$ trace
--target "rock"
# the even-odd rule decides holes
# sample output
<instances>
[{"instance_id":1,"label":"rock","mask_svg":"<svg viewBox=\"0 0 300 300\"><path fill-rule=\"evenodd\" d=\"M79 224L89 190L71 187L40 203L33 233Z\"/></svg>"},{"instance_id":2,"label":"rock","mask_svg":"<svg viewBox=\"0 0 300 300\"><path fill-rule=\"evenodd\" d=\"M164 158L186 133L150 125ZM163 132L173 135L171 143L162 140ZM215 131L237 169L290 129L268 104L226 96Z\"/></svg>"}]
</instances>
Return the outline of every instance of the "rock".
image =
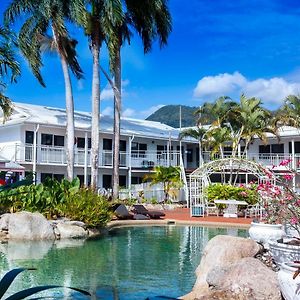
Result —
<instances>
[{"instance_id":1,"label":"rock","mask_svg":"<svg viewBox=\"0 0 300 300\"><path fill-rule=\"evenodd\" d=\"M66 221L63 223L71 225L75 225L83 228L86 229L86 224L84 222L78 221Z\"/></svg>"},{"instance_id":2,"label":"rock","mask_svg":"<svg viewBox=\"0 0 300 300\"><path fill-rule=\"evenodd\" d=\"M9 215L8 220L8 231L9 239L28 240L51 240L55 239L55 237L52 226L42 214L38 213L23 212L14 213Z\"/></svg>"},{"instance_id":3,"label":"rock","mask_svg":"<svg viewBox=\"0 0 300 300\"><path fill-rule=\"evenodd\" d=\"M11 261L13 262L17 260L39 260L44 258L48 253L51 249L53 245L54 240L35 241L13 240L9 240L4 244L0 244L0 252L5 254L6 259L10 262Z\"/></svg>"},{"instance_id":4,"label":"rock","mask_svg":"<svg viewBox=\"0 0 300 300\"><path fill-rule=\"evenodd\" d=\"M261 246L252 240L239 237L235 237L222 235L218 235L209 241L206 246L203 253L200 264L196 271L197 279L192 291L190 294L183 296L183 299L195 299L200 297L205 294L209 291L209 287L206 281L206 276L210 270L217 266L223 267L231 264L236 262L245 257L253 257L262 250Z\"/></svg>"},{"instance_id":5,"label":"rock","mask_svg":"<svg viewBox=\"0 0 300 300\"><path fill-rule=\"evenodd\" d=\"M8 231L8 226L9 218L10 214L3 214L2 216L1 214L0 223L0 231Z\"/></svg>"},{"instance_id":6,"label":"rock","mask_svg":"<svg viewBox=\"0 0 300 300\"><path fill-rule=\"evenodd\" d=\"M225 297L230 297L225 299L245 299L268 300L282 300L276 273L274 272L257 259L250 257L246 257L230 265L224 266L223 267L217 266L210 270L207 275L206 280L212 290L204 299L213 299L212 296L218 294L220 291L224 293Z\"/></svg>"},{"instance_id":7,"label":"rock","mask_svg":"<svg viewBox=\"0 0 300 300\"><path fill-rule=\"evenodd\" d=\"M88 231L81 227L76 225L62 223L58 223L56 226L56 232L58 231L60 239L71 238L87 238L88 236Z\"/></svg>"}]
</instances>

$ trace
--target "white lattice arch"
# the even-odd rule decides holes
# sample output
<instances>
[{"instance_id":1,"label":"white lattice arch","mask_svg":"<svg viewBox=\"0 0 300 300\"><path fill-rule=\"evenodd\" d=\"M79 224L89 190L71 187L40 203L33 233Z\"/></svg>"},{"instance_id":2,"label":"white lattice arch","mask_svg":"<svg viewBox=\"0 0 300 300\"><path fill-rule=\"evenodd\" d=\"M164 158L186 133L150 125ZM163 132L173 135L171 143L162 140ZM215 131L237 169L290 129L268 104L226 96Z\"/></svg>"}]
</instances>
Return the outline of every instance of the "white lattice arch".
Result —
<instances>
[{"instance_id":1,"label":"white lattice arch","mask_svg":"<svg viewBox=\"0 0 300 300\"><path fill-rule=\"evenodd\" d=\"M204 215L204 209L206 201L204 193L204 189L211 183L210 175L218 173L237 174L250 174L257 179L258 183L267 181L271 181L275 182L276 178L275 174L261 165L251 160L244 159L240 158L226 158L208 162L191 173L189 177L190 180L189 185L189 202L191 210L191 215L198 216Z\"/></svg>"}]
</instances>

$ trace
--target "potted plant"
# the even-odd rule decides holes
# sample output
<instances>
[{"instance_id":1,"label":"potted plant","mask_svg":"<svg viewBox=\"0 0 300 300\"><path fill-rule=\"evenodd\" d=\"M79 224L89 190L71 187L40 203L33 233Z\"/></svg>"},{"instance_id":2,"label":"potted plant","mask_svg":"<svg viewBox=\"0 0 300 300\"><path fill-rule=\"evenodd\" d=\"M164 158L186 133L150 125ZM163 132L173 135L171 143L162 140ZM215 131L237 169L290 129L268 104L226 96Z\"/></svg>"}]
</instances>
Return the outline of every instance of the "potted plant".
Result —
<instances>
[{"instance_id":1,"label":"potted plant","mask_svg":"<svg viewBox=\"0 0 300 300\"><path fill-rule=\"evenodd\" d=\"M297 261L293 263L282 263L280 267L280 269L278 273L278 280L280 288L281 291L284 299L287 300L299 300L300 298L299 288L300 282L300 276L298 276L300 272L300 262L298 261Z\"/></svg>"},{"instance_id":2,"label":"potted plant","mask_svg":"<svg viewBox=\"0 0 300 300\"><path fill-rule=\"evenodd\" d=\"M269 249L269 241L275 241L284 237L285 233L284 227L282 224L282 215L283 215L281 203L282 200L285 196L284 192L282 188L272 183L272 178L270 173L266 173L270 176L266 177L270 180L266 180L257 186L257 191L260 197L260 209L260 217L264 217L262 219L253 221L249 230L249 234L250 238L254 240L263 244L266 249Z\"/></svg>"}]
</instances>

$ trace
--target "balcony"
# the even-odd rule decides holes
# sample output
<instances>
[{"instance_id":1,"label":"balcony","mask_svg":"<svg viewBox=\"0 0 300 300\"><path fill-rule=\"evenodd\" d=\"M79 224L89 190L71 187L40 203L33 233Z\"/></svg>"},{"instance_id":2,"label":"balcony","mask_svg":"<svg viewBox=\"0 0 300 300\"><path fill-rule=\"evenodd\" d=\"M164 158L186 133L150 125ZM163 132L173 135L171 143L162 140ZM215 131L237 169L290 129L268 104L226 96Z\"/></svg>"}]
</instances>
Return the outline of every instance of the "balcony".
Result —
<instances>
[{"instance_id":1,"label":"balcony","mask_svg":"<svg viewBox=\"0 0 300 300\"><path fill-rule=\"evenodd\" d=\"M119 152L120 166L128 168L131 164L131 168L144 169L150 169L157 165L164 166L170 166L168 165L176 166L180 164L180 156L179 152L175 152L173 151L169 153L160 151L156 152L144 151L133 151L131 154L127 152ZM66 165L66 152L64 147L41 146L37 146L36 159L37 164L62 165ZM10 159L14 160L20 163L32 163L34 158L34 150L33 145L18 145L11 145L0 151L0 154L4 155ZM90 166L91 153L90 148L85 157L85 150L76 148L75 149L74 165L83 167L85 164L85 159L87 159L87 165ZM99 166L104 167L112 167L113 157L113 152L104 150L99 153Z\"/></svg>"},{"instance_id":2,"label":"balcony","mask_svg":"<svg viewBox=\"0 0 300 300\"><path fill-rule=\"evenodd\" d=\"M169 153L165 151L136 151L132 150L131 155L127 152L120 152L120 167L136 169L151 169L155 166L180 166L180 153L177 151L170 151ZM246 157L251 160L255 161L267 167L271 168L280 164L280 162L287 159L290 160L288 167L294 169L300 170L300 154L291 155L291 154L276 153L270 154L247 153ZM62 165L66 165L66 152L64 147L37 146L36 159L37 164ZM3 147L0 151L0 155L10 160L16 161L20 163L33 163L33 145L10 144ZM81 148L75 148L75 153L74 162L75 166L82 167L85 165L85 159L87 159L87 165L90 166L91 153L89 149L85 157L85 150ZM112 151L102 150L99 154L99 167L112 167L113 157ZM204 163L220 158L219 154L211 155L211 152L202 152ZM188 164L189 168L198 168L198 162L194 161ZM225 158L231 157L231 152L225 152L224 155ZM184 160L186 165L186 160Z\"/></svg>"}]
</instances>

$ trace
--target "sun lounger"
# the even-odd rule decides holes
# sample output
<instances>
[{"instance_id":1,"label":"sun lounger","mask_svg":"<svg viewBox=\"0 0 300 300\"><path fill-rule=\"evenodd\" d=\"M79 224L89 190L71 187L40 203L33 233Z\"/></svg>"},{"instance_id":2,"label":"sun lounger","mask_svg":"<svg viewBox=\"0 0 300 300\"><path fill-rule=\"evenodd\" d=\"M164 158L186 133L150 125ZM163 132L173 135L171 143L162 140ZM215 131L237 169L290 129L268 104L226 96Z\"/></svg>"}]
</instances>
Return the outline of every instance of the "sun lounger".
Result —
<instances>
[{"instance_id":1,"label":"sun lounger","mask_svg":"<svg viewBox=\"0 0 300 300\"><path fill-rule=\"evenodd\" d=\"M117 207L114 211L114 212L118 219L126 219L143 220L148 220L149 218L149 217L142 214L134 214L130 213L124 204L121 204L117 206Z\"/></svg>"},{"instance_id":2,"label":"sun lounger","mask_svg":"<svg viewBox=\"0 0 300 300\"><path fill-rule=\"evenodd\" d=\"M161 211L154 211L146 209L143 205L133 205L134 209L134 210L137 214L141 214L147 216L148 216L153 219L157 219L166 215Z\"/></svg>"}]
</instances>

